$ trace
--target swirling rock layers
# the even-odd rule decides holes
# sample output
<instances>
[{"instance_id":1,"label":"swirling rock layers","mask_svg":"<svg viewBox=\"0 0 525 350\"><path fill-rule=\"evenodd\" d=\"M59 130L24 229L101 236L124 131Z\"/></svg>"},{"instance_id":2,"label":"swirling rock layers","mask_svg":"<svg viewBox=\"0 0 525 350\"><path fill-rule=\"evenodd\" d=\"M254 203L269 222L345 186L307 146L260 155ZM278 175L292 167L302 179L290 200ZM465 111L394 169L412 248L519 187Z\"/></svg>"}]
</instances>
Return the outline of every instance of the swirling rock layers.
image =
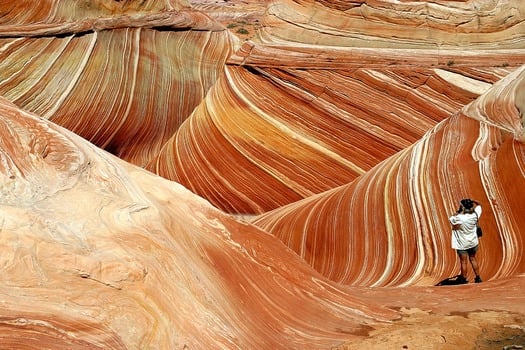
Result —
<instances>
[{"instance_id":1,"label":"swirling rock layers","mask_svg":"<svg viewBox=\"0 0 525 350\"><path fill-rule=\"evenodd\" d=\"M478 50L483 49L523 49L525 45L523 38L523 12L525 4L519 0L483 1L466 1L462 2L450 1L413 1L405 2L385 0L363 1L357 6L346 2L342 7L338 1L292 1L284 0L271 3L258 37L264 42L298 43L329 46L418 49L438 47L444 49L461 47Z\"/></svg>"},{"instance_id":2,"label":"swirling rock layers","mask_svg":"<svg viewBox=\"0 0 525 350\"><path fill-rule=\"evenodd\" d=\"M523 124L524 98L523 1L436 1L432 2L366 1L272 1L257 37L230 56L238 43L224 27L181 1L97 1L75 2L52 0L36 5L28 1L0 4L0 93L26 110L0 99L0 305L0 344L21 348L242 348L311 349L360 346L359 340L403 315L403 307L427 310L436 315L477 310L515 311L523 314L523 219L519 212L524 177ZM448 213L454 210L459 197L474 196L484 204L482 223L486 233L479 254L484 284L445 289L422 287L457 272L457 258L449 246ZM120 161L46 119L57 122L116 155L178 181L227 212L259 215L251 224L235 220L177 184ZM425 334L424 345L437 343Z\"/></svg>"},{"instance_id":3,"label":"swirling rock layers","mask_svg":"<svg viewBox=\"0 0 525 350\"><path fill-rule=\"evenodd\" d=\"M521 313L523 277L486 283L476 294L480 297L454 303L458 290L419 288L370 289L344 288L320 276L274 237L252 226L225 215L182 187L127 164L87 143L64 129L24 112L2 98L0 102L0 157L2 166L0 170L2 233L0 240L2 274L0 288L0 337L3 345L21 349L39 347L87 349L186 348L255 348L261 346L278 349L299 348L307 349L330 348L348 341L351 348L373 329L389 320L398 318L398 314L379 305L431 309L437 312L469 312L483 308ZM520 218L519 214L509 219L517 224L507 236L505 257L520 256L511 252L519 243ZM500 143L498 154L518 154L507 149L516 146L507 136L479 149L488 152ZM505 127L506 133L516 127L512 115L495 115L482 117ZM521 259L508 259L498 267L502 276L511 271L520 271ZM522 74L514 88L501 88L509 102L523 80ZM474 286L464 286L464 293L474 296ZM469 125L479 123L470 118L457 117ZM493 260L488 251L484 257L489 265ZM495 236L486 236L491 244L499 239ZM362 262L365 269L370 261L364 256ZM407 272L400 264L399 276ZM491 105L495 100L489 97L484 100ZM488 110L472 104L476 111ZM397 246L406 256L412 253ZM322 198L318 205L326 207Z\"/></svg>"},{"instance_id":4,"label":"swirling rock layers","mask_svg":"<svg viewBox=\"0 0 525 350\"><path fill-rule=\"evenodd\" d=\"M417 141L430 129L482 94L494 83L521 65L525 60L519 11L511 11L507 22L502 21L503 11L498 7L483 6L476 8L469 4L438 5L426 3L420 5L379 1L348 4L345 12L337 2L303 2L282 1L271 3L262 22L262 26L254 42L246 42L230 57L224 74L211 89L203 101L147 168L162 176L179 182L223 210L237 214L256 215L351 182L381 162ZM523 8L520 2L509 2L509 8ZM483 28L472 25L477 19L484 22ZM417 33L408 44L407 36ZM448 16L452 16L450 23L443 22Z\"/></svg>"},{"instance_id":5,"label":"swirling rock layers","mask_svg":"<svg viewBox=\"0 0 525 350\"><path fill-rule=\"evenodd\" d=\"M0 150L0 167L2 233L0 240L2 274L0 288L0 337L3 345L17 343L19 349L36 347L128 349L149 348L163 349L206 348L256 348L261 346L278 349L295 348L314 349L333 346L369 326L397 316L390 310L369 305L319 275L274 237L250 225L233 220L179 185L132 166L96 148L68 131L20 110L2 98L0 104L1 139Z\"/></svg>"},{"instance_id":6,"label":"swirling rock layers","mask_svg":"<svg viewBox=\"0 0 525 350\"><path fill-rule=\"evenodd\" d=\"M384 161L350 184L278 209L257 218L254 223L278 236L320 272L331 279L345 284L373 286L414 284L428 276L435 282L444 276L449 276L457 270L455 254L450 247L450 227L446 214L453 212L459 198L474 197L482 201L484 207L482 222L484 230L490 233L483 238L480 254L482 274L488 278L500 278L522 273L525 266L520 254L515 254L522 244L521 227L524 223L522 215L512 209L523 195L521 191L525 165L522 88L525 80L525 67L521 67L498 83L459 113L436 125L418 142Z\"/></svg>"},{"instance_id":7,"label":"swirling rock layers","mask_svg":"<svg viewBox=\"0 0 525 350\"><path fill-rule=\"evenodd\" d=\"M83 20L26 24L5 24L0 26L0 74L0 94L23 108L46 118L71 130L97 145L130 162L145 166L185 120L220 74L232 48L233 40L225 28L201 13L189 10L179 11L129 14L123 13L107 17L96 17Z\"/></svg>"},{"instance_id":8,"label":"swirling rock layers","mask_svg":"<svg viewBox=\"0 0 525 350\"><path fill-rule=\"evenodd\" d=\"M233 213L252 214L261 213L353 181L383 160L407 147L419 139L432 127L484 92L490 85L510 72L518 61L525 58L525 52L505 57L512 60L513 66L492 67L487 63L498 58L498 54L487 54L485 68L482 63L475 69L458 59L452 68L448 66L436 52L421 53L419 61L411 63L407 53L398 52L398 60L391 69L379 68L394 58L385 54L381 62L364 69L363 63L372 60L366 51L325 49L321 55L316 49L296 50L254 45L245 58L232 57L240 66L228 65L224 77L217 82L206 98L163 150L150 170L181 183L222 209Z\"/></svg>"}]
</instances>

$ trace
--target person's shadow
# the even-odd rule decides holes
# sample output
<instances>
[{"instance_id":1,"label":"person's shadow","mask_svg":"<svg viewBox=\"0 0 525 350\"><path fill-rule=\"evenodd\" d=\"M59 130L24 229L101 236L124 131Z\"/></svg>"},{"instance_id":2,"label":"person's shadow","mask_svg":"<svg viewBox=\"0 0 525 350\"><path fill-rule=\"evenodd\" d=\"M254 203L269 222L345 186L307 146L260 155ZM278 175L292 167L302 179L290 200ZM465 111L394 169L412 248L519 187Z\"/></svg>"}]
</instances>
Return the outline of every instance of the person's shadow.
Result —
<instances>
[{"instance_id":1,"label":"person's shadow","mask_svg":"<svg viewBox=\"0 0 525 350\"><path fill-rule=\"evenodd\" d=\"M434 286L438 286L455 285L465 284L469 282L463 277L464 276L458 275L456 276L447 278L441 281Z\"/></svg>"}]
</instances>

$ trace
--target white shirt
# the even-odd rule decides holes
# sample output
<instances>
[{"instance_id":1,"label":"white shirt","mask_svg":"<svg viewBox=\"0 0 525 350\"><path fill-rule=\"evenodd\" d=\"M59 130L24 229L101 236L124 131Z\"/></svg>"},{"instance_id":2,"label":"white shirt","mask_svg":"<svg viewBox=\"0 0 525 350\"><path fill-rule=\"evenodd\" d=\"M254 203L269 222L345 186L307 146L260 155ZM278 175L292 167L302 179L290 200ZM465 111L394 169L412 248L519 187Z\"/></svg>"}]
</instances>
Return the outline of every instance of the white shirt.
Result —
<instances>
[{"instance_id":1,"label":"white shirt","mask_svg":"<svg viewBox=\"0 0 525 350\"><path fill-rule=\"evenodd\" d=\"M475 213L457 214L454 215L449 218L450 223L455 226L452 231L452 248L458 250L466 250L477 246L479 242L476 231L477 222L481 214L482 210L480 204L474 208Z\"/></svg>"}]
</instances>

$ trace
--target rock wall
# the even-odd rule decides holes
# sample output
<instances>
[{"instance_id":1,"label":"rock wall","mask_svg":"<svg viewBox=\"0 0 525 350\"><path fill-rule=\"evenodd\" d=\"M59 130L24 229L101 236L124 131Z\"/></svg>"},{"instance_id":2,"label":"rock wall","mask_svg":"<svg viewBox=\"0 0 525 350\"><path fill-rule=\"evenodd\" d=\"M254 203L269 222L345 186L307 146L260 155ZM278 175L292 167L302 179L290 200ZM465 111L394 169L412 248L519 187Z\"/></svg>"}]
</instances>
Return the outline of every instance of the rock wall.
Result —
<instances>
[{"instance_id":1,"label":"rock wall","mask_svg":"<svg viewBox=\"0 0 525 350\"><path fill-rule=\"evenodd\" d=\"M512 252L522 244L521 227L524 223L516 201L521 195L524 162L523 125L521 121L523 108L522 89L525 79L525 68L521 67L496 84L479 98L454 115L430 129L420 141L382 162L352 183L269 212L255 219L254 223L276 235L320 272L331 279L344 284L369 286L400 285L435 282L454 273L457 268L455 253L450 247L450 226L447 217L456 211L460 198L475 198L482 203L483 212L480 222L485 232L480 249L481 271L487 278L501 278L523 273L524 263L522 257Z\"/></svg>"}]
</instances>

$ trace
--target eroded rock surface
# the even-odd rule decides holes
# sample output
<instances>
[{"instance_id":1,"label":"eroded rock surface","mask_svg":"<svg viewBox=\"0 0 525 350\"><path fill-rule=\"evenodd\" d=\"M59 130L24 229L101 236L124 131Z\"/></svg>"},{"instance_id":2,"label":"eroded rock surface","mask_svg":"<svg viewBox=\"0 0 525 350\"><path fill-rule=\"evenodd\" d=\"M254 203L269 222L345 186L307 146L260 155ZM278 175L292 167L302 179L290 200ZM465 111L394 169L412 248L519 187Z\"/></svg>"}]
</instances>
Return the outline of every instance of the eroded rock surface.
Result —
<instances>
[{"instance_id":1,"label":"eroded rock surface","mask_svg":"<svg viewBox=\"0 0 525 350\"><path fill-rule=\"evenodd\" d=\"M230 58L223 74L188 120L176 133L148 169L181 183L225 211L247 215L259 214L353 181L384 160L411 145L438 123L449 117L487 90L490 86L520 66L525 60L525 51L522 47L523 35L519 33L522 3L510 2L497 6L453 3L448 6L429 3L367 2L343 12L335 2L316 3L308 2L279 1L270 3L257 36L244 44ZM477 20L487 24L479 27L468 24ZM410 45L398 34L392 27L410 39ZM502 23L501 17L504 12L509 15L507 23ZM456 16L461 17L464 25L457 24ZM512 50L508 49L509 42L515 43ZM506 13L502 8L516 9Z\"/></svg>"},{"instance_id":2,"label":"eroded rock surface","mask_svg":"<svg viewBox=\"0 0 525 350\"><path fill-rule=\"evenodd\" d=\"M152 1L141 4L137 2L85 2L74 6L65 1L48 1L46 6L32 6L27 2L3 10L7 12L0 23L0 94L19 106L65 127L93 143L134 164L144 166L154 157L202 99L220 75L236 40L223 26L202 13L180 5ZM83 11L83 7L89 7L91 11ZM116 8L108 9L109 4Z\"/></svg>"},{"instance_id":3,"label":"eroded rock surface","mask_svg":"<svg viewBox=\"0 0 525 350\"><path fill-rule=\"evenodd\" d=\"M253 222L278 236L320 272L331 279L345 284L373 286L414 284L421 280L428 284L427 276L431 276L434 283L447 276L451 276L457 268L454 251L450 247L450 225L447 217L457 209L458 198L474 197L481 201L483 209L481 221L484 230L490 233L482 238L480 253L481 269L485 278L501 278L523 273L525 264L520 254L510 253L521 246L523 217L517 207L521 192L525 159L524 130L522 116L524 108L523 89L525 78L525 65L500 81L479 98L433 128L419 141L381 163L349 184L262 215Z\"/></svg>"},{"instance_id":4,"label":"eroded rock surface","mask_svg":"<svg viewBox=\"0 0 525 350\"><path fill-rule=\"evenodd\" d=\"M0 338L3 344L17 344L17 349L34 348L117 349L256 348L262 344L271 348L295 348L313 349L329 346L348 339L348 334L360 334L364 326L384 322L396 316L391 310L371 305L319 275L276 238L250 225L236 221L179 185L132 166L97 148L68 131L20 110L2 98L0 102L1 140L0 198L1 230Z\"/></svg>"},{"instance_id":5,"label":"eroded rock surface","mask_svg":"<svg viewBox=\"0 0 525 350\"><path fill-rule=\"evenodd\" d=\"M496 1L313 1L309 0L253 1L49 1L0 3L0 289L0 344L8 348L99 349L259 349L336 349L383 348L387 345L454 349L471 346L486 327L521 327L525 318L523 244L521 202L524 177L524 2L516 0ZM435 282L458 272L457 258L449 245L448 215L456 209L458 199L469 196L482 200L484 236L479 255L484 284L433 288ZM247 19L258 31L248 40L234 31ZM444 336L448 330L456 335L458 321L463 320L462 337ZM229 214L246 215L244 222Z\"/></svg>"}]
</instances>

